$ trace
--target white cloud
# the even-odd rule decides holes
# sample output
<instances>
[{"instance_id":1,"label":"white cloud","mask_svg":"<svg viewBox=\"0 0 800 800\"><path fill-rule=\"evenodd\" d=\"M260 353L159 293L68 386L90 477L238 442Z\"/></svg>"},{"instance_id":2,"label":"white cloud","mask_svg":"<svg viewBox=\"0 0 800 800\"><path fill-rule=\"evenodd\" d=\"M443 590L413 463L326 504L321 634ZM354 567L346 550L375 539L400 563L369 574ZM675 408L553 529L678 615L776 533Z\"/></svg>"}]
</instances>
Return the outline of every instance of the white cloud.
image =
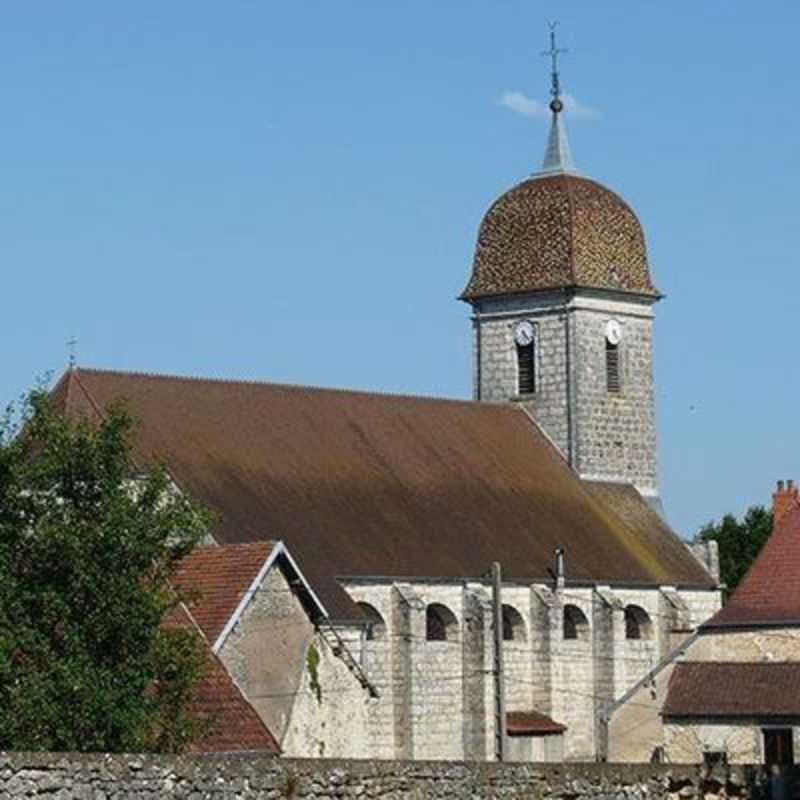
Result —
<instances>
[{"instance_id":1,"label":"white cloud","mask_svg":"<svg viewBox=\"0 0 800 800\"><path fill-rule=\"evenodd\" d=\"M548 115L548 110L546 106L536 100L529 98L521 92L517 91L505 91L500 98L498 104L516 113L526 116L536 118L546 118Z\"/></svg>"},{"instance_id":2,"label":"white cloud","mask_svg":"<svg viewBox=\"0 0 800 800\"><path fill-rule=\"evenodd\" d=\"M566 113L572 117L578 119L597 119L600 115L599 111L586 105L580 103L573 95L566 93L562 95Z\"/></svg>"},{"instance_id":3,"label":"white cloud","mask_svg":"<svg viewBox=\"0 0 800 800\"><path fill-rule=\"evenodd\" d=\"M498 100L498 104L516 113L529 117L543 119L548 118L550 114L548 104L529 97L518 91L505 91ZM601 115L597 110L581 103L572 94L562 94L566 114L575 119L596 119Z\"/></svg>"}]
</instances>

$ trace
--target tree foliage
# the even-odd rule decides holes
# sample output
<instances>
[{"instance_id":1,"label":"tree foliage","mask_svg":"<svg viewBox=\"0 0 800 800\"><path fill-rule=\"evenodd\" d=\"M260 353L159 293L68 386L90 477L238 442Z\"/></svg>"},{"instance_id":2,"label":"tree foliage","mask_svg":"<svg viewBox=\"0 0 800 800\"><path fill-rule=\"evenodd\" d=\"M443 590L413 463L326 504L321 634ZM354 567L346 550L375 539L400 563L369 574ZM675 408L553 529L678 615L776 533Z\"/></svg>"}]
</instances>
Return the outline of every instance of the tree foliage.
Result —
<instances>
[{"instance_id":1,"label":"tree foliage","mask_svg":"<svg viewBox=\"0 0 800 800\"><path fill-rule=\"evenodd\" d=\"M697 533L696 540L701 541L715 540L718 544L720 563L721 581L726 584L730 592L737 586L764 545L772 532L773 518L772 512L761 506L752 506L740 521L732 514L725 515L720 521L707 524Z\"/></svg>"},{"instance_id":2,"label":"tree foliage","mask_svg":"<svg viewBox=\"0 0 800 800\"><path fill-rule=\"evenodd\" d=\"M172 488L166 471L158 466L138 475L132 468L132 420L122 407L110 409L100 422L67 419L52 410L47 395L37 390L8 412L0 427L0 750L103 751L173 751L183 749L200 731L187 706L193 684L201 676L206 655L198 636L185 628L161 624L179 601L168 582L175 565L208 531L210 514Z\"/></svg>"}]
</instances>

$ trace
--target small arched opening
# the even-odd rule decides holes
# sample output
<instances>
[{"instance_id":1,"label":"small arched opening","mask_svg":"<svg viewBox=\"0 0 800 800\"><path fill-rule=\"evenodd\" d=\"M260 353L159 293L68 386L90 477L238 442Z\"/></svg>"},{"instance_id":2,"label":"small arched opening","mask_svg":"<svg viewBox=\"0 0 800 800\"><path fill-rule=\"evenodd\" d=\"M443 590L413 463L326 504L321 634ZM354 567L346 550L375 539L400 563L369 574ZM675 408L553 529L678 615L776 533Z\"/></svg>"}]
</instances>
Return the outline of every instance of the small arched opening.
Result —
<instances>
[{"instance_id":1,"label":"small arched opening","mask_svg":"<svg viewBox=\"0 0 800 800\"><path fill-rule=\"evenodd\" d=\"M644 609L637 605L632 604L625 607L625 631L626 639L631 640L647 640L652 638L652 623L650 617Z\"/></svg>"},{"instance_id":2,"label":"small arched opening","mask_svg":"<svg viewBox=\"0 0 800 800\"><path fill-rule=\"evenodd\" d=\"M526 641L526 631L524 619L520 613L511 605L502 604L502 632L504 641Z\"/></svg>"},{"instance_id":3,"label":"small arched opening","mask_svg":"<svg viewBox=\"0 0 800 800\"><path fill-rule=\"evenodd\" d=\"M386 635L386 627L384 619L378 610L370 604L365 602L358 602L357 604L367 622L365 634L366 641L377 641L385 639Z\"/></svg>"},{"instance_id":4,"label":"small arched opening","mask_svg":"<svg viewBox=\"0 0 800 800\"><path fill-rule=\"evenodd\" d=\"M587 638L589 630L589 626L587 618L583 611L578 607L574 605L565 605L563 612L563 638L566 640L579 640Z\"/></svg>"},{"instance_id":5,"label":"small arched opening","mask_svg":"<svg viewBox=\"0 0 800 800\"><path fill-rule=\"evenodd\" d=\"M426 637L427 641L446 641L456 638L458 630L458 622L452 611L443 604L433 603L427 606L426 613Z\"/></svg>"}]
</instances>

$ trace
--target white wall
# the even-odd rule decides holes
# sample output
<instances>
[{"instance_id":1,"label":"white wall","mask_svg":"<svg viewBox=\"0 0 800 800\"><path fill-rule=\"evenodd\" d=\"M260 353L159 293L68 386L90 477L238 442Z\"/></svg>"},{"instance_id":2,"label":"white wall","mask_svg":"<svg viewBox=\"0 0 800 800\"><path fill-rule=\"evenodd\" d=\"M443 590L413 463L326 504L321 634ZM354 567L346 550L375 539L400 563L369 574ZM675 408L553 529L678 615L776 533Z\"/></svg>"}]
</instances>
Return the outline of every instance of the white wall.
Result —
<instances>
[{"instance_id":1,"label":"white wall","mask_svg":"<svg viewBox=\"0 0 800 800\"><path fill-rule=\"evenodd\" d=\"M369 708L367 724L374 756L426 759L494 758L494 735L490 585L477 582L430 583L421 581L404 583L349 581L344 586L353 598L377 608L387 625L383 639L363 643L362 659L367 672L382 694ZM562 742L564 757L571 760L593 759L605 744L599 738L598 716L667 654L671 640L669 634L675 617L659 588L617 588L567 587L559 592L546 585L527 586L511 584L503 587L503 603L511 606L522 616L522 638L504 643L506 678L506 704L509 711L537 710L568 726ZM425 640L425 612L429 603L442 603L456 616L458 632L446 642L430 642ZM684 616L699 620L719 607L719 592L677 591L687 608ZM634 641L625 639L624 607L632 603L644 609L651 618L651 638ZM583 638L566 642L563 637L563 608L567 603L581 608L588 624Z\"/></svg>"}]
</instances>

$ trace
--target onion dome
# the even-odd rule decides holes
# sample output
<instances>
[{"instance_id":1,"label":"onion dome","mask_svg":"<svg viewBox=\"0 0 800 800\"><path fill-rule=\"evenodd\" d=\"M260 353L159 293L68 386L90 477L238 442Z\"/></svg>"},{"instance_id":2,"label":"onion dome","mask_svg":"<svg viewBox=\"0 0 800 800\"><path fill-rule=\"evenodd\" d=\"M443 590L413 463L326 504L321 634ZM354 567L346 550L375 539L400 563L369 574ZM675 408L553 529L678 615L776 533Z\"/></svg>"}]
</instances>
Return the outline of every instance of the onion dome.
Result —
<instances>
[{"instance_id":1,"label":"onion dome","mask_svg":"<svg viewBox=\"0 0 800 800\"><path fill-rule=\"evenodd\" d=\"M557 70L554 64L550 130L542 169L504 194L489 208L480 225L471 278L460 299L468 301L488 296L559 289L586 288L631 293L658 298L659 294L651 280L643 231L635 213L619 196L599 183L581 175L574 166L561 113L563 109ZM551 53L558 54L553 42Z\"/></svg>"},{"instance_id":2,"label":"onion dome","mask_svg":"<svg viewBox=\"0 0 800 800\"><path fill-rule=\"evenodd\" d=\"M650 276L644 234L635 213L618 195L593 180L563 171L559 173L544 173L522 182L500 197L487 212L480 226L471 279L462 296L465 301L491 295L571 288L593 288L633 293L658 297Z\"/></svg>"}]
</instances>

